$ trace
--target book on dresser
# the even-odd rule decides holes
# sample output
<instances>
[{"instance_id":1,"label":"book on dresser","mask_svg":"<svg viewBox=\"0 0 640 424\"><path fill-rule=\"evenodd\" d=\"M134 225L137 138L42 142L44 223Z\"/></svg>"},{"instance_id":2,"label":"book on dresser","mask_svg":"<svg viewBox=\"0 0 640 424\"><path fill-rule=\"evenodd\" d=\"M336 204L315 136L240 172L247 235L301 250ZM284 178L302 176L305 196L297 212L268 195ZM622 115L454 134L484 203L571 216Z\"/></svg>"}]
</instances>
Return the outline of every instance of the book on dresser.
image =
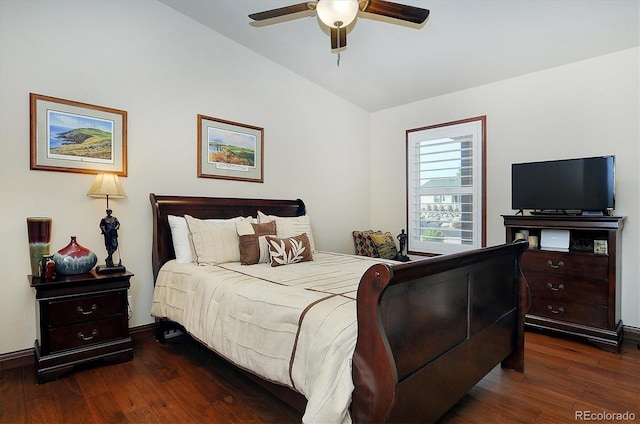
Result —
<instances>
[{"instance_id":1,"label":"book on dresser","mask_svg":"<svg viewBox=\"0 0 640 424\"><path fill-rule=\"evenodd\" d=\"M560 335L567 335L582 338L608 351L618 352L622 343L623 334L620 316L620 277L621 235L624 217L607 216L529 215L503 215L507 244L523 237L522 233L539 238L544 234L562 234L568 236L567 248L556 248L530 247L522 256L521 267L531 291L531 306L525 318L526 328L548 331Z\"/></svg>"}]
</instances>

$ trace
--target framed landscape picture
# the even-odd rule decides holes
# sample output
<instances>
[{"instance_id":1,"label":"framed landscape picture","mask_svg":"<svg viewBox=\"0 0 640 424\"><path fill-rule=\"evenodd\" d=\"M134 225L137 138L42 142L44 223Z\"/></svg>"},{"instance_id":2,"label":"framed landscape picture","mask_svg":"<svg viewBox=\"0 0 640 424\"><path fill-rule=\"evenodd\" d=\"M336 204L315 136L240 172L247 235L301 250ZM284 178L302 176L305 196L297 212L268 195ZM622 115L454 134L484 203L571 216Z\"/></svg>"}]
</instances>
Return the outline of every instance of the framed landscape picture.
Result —
<instances>
[{"instance_id":1,"label":"framed landscape picture","mask_svg":"<svg viewBox=\"0 0 640 424\"><path fill-rule=\"evenodd\" d=\"M197 169L198 177L237 180L263 183L263 128L219 119L198 114L198 164Z\"/></svg>"},{"instance_id":2,"label":"framed landscape picture","mask_svg":"<svg viewBox=\"0 0 640 424\"><path fill-rule=\"evenodd\" d=\"M30 169L39 170L85 173L95 174L105 172L113 173L122 176L127 176L127 112L120 110L30 93Z\"/></svg>"}]
</instances>

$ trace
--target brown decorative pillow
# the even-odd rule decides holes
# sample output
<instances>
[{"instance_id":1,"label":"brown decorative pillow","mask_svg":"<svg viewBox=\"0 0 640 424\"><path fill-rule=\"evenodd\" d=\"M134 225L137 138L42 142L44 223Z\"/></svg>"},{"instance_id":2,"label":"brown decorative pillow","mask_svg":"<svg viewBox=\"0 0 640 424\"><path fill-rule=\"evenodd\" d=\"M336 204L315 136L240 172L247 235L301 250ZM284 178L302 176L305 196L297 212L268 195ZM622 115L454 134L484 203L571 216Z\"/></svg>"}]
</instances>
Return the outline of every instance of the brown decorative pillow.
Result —
<instances>
[{"instance_id":1,"label":"brown decorative pillow","mask_svg":"<svg viewBox=\"0 0 640 424\"><path fill-rule=\"evenodd\" d=\"M355 249L355 254L357 255L373 257L380 257L375 246L372 241L370 235L373 234L382 234L382 231L365 230L367 231L353 231L352 233L354 241Z\"/></svg>"},{"instance_id":2,"label":"brown decorative pillow","mask_svg":"<svg viewBox=\"0 0 640 424\"><path fill-rule=\"evenodd\" d=\"M240 262L244 265L250 265L269 261L269 250L265 236L268 235L276 235L276 222L274 221L262 224L257 224L243 221L235 223L239 238Z\"/></svg>"},{"instance_id":3,"label":"brown decorative pillow","mask_svg":"<svg viewBox=\"0 0 640 424\"><path fill-rule=\"evenodd\" d=\"M266 240L268 244L271 261L271 266L274 267L313 260L311 247L307 233L303 233L294 237L286 238L281 238L269 236L266 236Z\"/></svg>"},{"instance_id":4,"label":"brown decorative pillow","mask_svg":"<svg viewBox=\"0 0 640 424\"><path fill-rule=\"evenodd\" d=\"M380 258L387 259L395 259L398 253L393 236L388 232L382 234L371 234L370 236L372 241L376 248Z\"/></svg>"}]
</instances>

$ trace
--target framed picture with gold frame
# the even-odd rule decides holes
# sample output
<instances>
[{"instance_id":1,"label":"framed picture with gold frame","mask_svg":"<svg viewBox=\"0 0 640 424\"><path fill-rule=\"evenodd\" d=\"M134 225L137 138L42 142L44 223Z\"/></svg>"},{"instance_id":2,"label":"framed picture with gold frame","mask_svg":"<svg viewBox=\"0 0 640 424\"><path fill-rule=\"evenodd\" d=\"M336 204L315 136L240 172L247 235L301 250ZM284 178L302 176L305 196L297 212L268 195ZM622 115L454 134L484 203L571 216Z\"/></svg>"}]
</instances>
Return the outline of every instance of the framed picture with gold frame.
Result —
<instances>
[{"instance_id":1,"label":"framed picture with gold frame","mask_svg":"<svg viewBox=\"0 0 640 424\"><path fill-rule=\"evenodd\" d=\"M202 115L198 115L198 149L197 176L201 178L214 178L263 183L263 170L264 156L263 152L264 142L263 138L264 132L263 128Z\"/></svg>"},{"instance_id":2,"label":"framed picture with gold frame","mask_svg":"<svg viewBox=\"0 0 640 424\"><path fill-rule=\"evenodd\" d=\"M40 170L97 174L107 172L122 176L127 176L127 111L93 105L69 100L30 93L30 170Z\"/></svg>"}]
</instances>

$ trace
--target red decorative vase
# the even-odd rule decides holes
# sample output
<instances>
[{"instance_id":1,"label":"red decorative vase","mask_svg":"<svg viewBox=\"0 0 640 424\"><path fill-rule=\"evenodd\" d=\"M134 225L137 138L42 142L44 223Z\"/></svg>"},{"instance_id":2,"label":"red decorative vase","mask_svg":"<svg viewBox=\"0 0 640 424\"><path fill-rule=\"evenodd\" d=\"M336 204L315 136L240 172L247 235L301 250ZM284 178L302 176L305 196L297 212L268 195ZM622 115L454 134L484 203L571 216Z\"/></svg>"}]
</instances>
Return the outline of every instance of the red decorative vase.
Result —
<instances>
[{"instance_id":1,"label":"red decorative vase","mask_svg":"<svg viewBox=\"0 0 640 424\"><path fill-rule=\"evenodd\" d=\"M80 245L76 240L76 236L71 236L71 241L67 246L55 253L53 258L55 262L55 266L56 274L61 275L68 275L79 274L88 272L94 267L97 262L97 257L94 252Z\"/></svg>"}]
</instances>

